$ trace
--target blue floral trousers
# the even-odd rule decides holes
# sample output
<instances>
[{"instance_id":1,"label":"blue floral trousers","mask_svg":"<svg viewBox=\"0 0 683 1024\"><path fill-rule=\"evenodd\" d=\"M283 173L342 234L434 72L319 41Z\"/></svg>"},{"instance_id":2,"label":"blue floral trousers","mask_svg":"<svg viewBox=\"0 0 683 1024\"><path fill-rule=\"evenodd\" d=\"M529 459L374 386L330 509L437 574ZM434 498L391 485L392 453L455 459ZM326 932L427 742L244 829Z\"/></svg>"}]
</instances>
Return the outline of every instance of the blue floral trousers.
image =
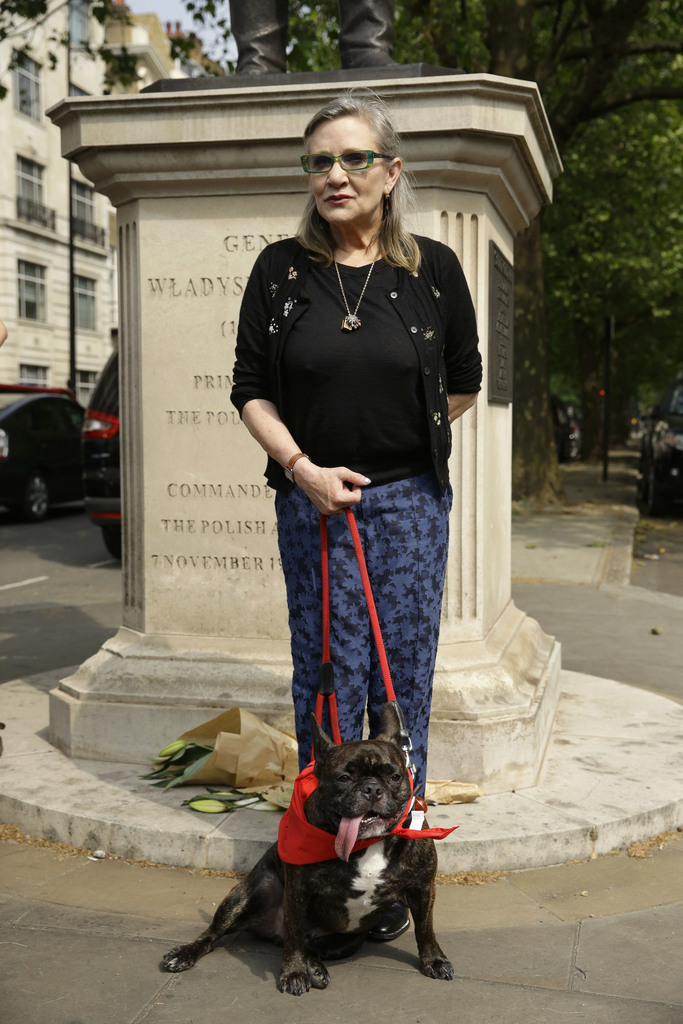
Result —
<instances>
[{"instance_id":1,"label":"blue floral trousers","mask_svg":"<svg viewBox=\"0 0 683 1024\"><path fill-rule=\"evenodd\" d=\"M364 489L362 500L353 509L362 543L395 693L403 712L412 741L416 792L422 792L426 778L428 728L448 547L448 528L452 489L442 496L432 472L416 477ZM361 739L366 709L371 736L378 732L380 714L386 695L360 575L346 515L328 517L330 600L330 644L338 706L341 740ZM311 756L310 713L314 711L322 656L322 604L319 512L298 487L288 495L276 495L279 546L286 583L293 664L293 696L300 766L303 770ZM323 724L329 733L327 708Z\"/></svg>"}]
</instances>

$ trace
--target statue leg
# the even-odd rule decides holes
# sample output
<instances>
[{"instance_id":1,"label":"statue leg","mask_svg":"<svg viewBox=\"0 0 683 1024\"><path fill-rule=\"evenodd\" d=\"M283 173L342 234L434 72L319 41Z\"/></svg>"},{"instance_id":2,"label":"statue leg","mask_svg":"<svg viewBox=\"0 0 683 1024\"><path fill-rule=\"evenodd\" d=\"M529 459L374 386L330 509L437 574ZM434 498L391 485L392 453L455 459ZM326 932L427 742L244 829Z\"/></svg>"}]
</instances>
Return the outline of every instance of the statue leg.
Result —
<instances>
[{"instance_id":1,"label":"statue leg","mask_svg":"<svg viewBox=\"0 0 683 1024\"><path fill-rule=\"evenodd\" d=\"M392 65L396 63L391 56L394 38L393 26L394 14L394 0L339 0L340 36L340 51L342 68L373 67Z\"/></svg>"},{"instance_id":2,"label":"statue leg","mask_svg":"<svg viewBox=\"0 0 683 1024\"><path fill-rule=\"evenodd\" d=\"M288 0L230 0L231 30L236 40L238 51L238 60L236 72L239 75L255 75L273 73L282 73L286 71L286 52L288 9Z\"/></svg>"}]
</instances>

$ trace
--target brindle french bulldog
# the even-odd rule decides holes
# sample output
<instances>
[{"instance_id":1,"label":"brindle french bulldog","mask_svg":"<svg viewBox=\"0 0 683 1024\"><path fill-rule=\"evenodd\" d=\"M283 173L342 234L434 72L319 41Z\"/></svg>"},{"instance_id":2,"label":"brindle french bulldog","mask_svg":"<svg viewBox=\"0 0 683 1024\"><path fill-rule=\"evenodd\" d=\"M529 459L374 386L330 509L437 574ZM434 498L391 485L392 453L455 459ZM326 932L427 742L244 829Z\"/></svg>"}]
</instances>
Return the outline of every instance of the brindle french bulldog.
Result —
<instances>
[{"instance_id":1,"label":"brindle french bulldog","mask_svg":"<svg viewBox=\"0 0 683 1024\"><path fill-rule=\"evenodd\" d=\"M161 966L175 973L191 968L200 957L213 950L226 933L242 930L284 945L278 989L296 995L329 985L330 977L321 959L325 954L325 936L349 936L349 953L360 947L365 936L396 901L405 901L413 917L421 970L428 977L451 980L455 971L434 937L433 918L437 857L433 838L404 838L390 834L403 816L411 794L410 780L400 745L400 721L392 704L384 705L378 738L335 745L312 718L317 787L305 802L306 821L334 837L335 858L308 864L283 863L275 843L220 905L209 928L194 941L166 952ZM373 837L385 837L353 853L355 843Z\"/></svg>"}]
</instances>

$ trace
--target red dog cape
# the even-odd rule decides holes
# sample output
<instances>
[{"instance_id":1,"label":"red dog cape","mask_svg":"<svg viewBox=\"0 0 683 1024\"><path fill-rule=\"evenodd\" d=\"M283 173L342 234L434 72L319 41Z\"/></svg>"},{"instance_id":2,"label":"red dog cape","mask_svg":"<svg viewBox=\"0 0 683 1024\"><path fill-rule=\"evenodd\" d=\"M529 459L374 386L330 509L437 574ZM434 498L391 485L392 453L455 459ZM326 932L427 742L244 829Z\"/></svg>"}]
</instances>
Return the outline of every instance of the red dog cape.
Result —
<instances>
[{"instance_id":1,"label":"red dog cape","mask_svg":"<svg viewBox=\"0 0 683 1024\"><path fill-rule=\"evenodd\" d=\"M283 862L293 864L309 864L337 858L348 860L351 853L361 850L383 839L384 835L357 841L360 819L343 819L337 836L311 825L305 817L304 804L317 787L318 781L314 774L314 764L310 763L295 780L292 802L281 819L278 838L278 853ZM403 838L412 839L426 838L443 839L459 826L448 828L406 829L401 827L413 805L410 800L399 822L389 833Z\"/></svg>"}]
</instances>

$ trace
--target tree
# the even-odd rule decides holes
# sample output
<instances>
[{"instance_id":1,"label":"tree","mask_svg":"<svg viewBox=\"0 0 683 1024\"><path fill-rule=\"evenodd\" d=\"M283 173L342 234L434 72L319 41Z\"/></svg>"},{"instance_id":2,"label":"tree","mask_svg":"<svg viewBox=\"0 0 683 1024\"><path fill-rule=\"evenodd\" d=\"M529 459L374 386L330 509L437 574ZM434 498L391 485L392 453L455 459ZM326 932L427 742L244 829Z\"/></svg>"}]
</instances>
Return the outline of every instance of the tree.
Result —
<instances>
[{"instance_id":1,"label":"tree","mask_svg":"<svg viewBox=\"0 0 683 1024\"><path fill-rule=\"evenodd\" d=\"M404 0L398 4L409 36L416 39L419 58L452 67L463 59L471 62L465 69L535 80L539 85L566 168L565 179L580 175L574 154L593 123L591 187L609 202L611 178L604 160L603 133L608 134L611 117L631 105L682 99L680 18L683 10L680 0L578 0L463 0L459 5L442 0ZM548 404L547 350L542 237L550 213L556 223L570 223L573 211L562 203L563 183L560 178L555 207L538 218L515 242L515 404L513 420L513 491L516 497L528 495L543 499L558 493L559 484ZM565 302L580 314L573 318L574 335L591 427L595 418L589 397L596 393L596 329L587 340L583 299L592 289L565 291ZM670 299L680 301L680 274ZM603 242L603 252L608 259L612 244ZM597 431L594 425L590 433L592 451ZM423 11L424 33L416 33ZM664 205L661 211L677 209L677 205ZM648 307L640 306L641 320ZM445 31L439 29L450 15ZM677 164L680 180L680 146Z\"/></svg>"},{"instance_id":2,"label":"tree","mask_svg":"<svg viewBox=\"0 0 683 1024\"><path fill-rule=\"evenodd\" d=\"M615 440L623 440L630 396L638 396L647 403L683 365L683 348L677 326L683 314L683 217L680 206L683 183L683 127L678 106L670 101L631 104L603 120L590 122L581 129L565 159L567 172L557 185L557 205L548 210L545 217L548 320L550 327L550 363L556 375L578 387L584 412L588 455L596 455L600 447L605 315L615 315L616 327L612 358L611 408L615 418L613 429ZM600 178L603 184L599 191L591 184ZM563 213L570 208L571 219Z\"/></svg>"}]
</instances>

